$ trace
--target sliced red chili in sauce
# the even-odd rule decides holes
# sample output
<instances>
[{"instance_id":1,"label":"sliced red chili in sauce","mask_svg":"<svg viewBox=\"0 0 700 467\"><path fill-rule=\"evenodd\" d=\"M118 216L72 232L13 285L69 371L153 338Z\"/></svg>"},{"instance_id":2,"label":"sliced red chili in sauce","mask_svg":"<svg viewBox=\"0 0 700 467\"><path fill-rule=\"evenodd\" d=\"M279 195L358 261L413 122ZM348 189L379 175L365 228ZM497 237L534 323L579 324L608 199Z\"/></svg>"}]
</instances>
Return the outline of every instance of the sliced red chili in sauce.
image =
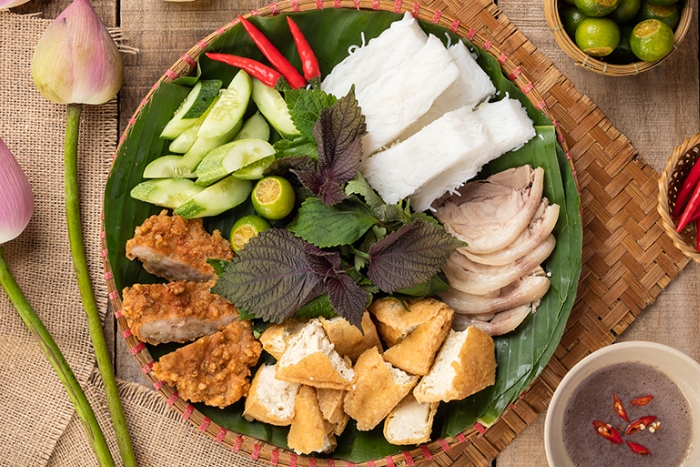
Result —
<instances>
[{"instance_id":1,"label":"sliced red chili in sauce","mask_svg":"<svg viewBox=\"0 0 700 467\"><path fill-rule=\"evenodd\" d=\"M614 402L613 406L616 413L624 420L629 423L629 419L625 409L621 401L617 395L613 395L614 397Z\"/></svg>"},{"instance_id":2,"label":"sliced red chili in sauce","mask_svg":"<svg viewBox=\"0 0 700 467\"><path fill-rule=\"evenodd\" d=\"M631 442L632 441L628 441L626 442L629 447L634 453L642 455L650 455L651 453L647 448L637 443Z\"/></svg>"},{"instance_id":3,"label":"sliced red chili in sauce","mask_svg":"<svg viewBox=\"0 0 700 467\"><path fill-rule=\"evenodd\" d=\"M645 395L647 396L643 396L633 399L630 403L631 405L636 406L644 406L648 404L655 397L652 395Z\"/></svg>"},{"instance_id":4,"label":"sliced red chili in sauce","mask_svg":"<svg viewBox=\"0 0 700 467\"><path fill-rule=\"evenodd\" d=\"M658 418L655 416L646 416L638 419L630 423L624 433L627 435L637 432L642 431L651 423Z\"/></svg>"},{"instance_id":5,"label":"sliced red chili in sauce","mask_svg":"<svg viewBox=\"0 0 700 467\"><path fill-rule=\"evenodd\" d=\"M596 433L614 443L618 444L622 444L623 441L621 436L618 431L614 429L611 425L597 420L595 420L592 422L595 429Z\"/></svg>"}]
</instances>

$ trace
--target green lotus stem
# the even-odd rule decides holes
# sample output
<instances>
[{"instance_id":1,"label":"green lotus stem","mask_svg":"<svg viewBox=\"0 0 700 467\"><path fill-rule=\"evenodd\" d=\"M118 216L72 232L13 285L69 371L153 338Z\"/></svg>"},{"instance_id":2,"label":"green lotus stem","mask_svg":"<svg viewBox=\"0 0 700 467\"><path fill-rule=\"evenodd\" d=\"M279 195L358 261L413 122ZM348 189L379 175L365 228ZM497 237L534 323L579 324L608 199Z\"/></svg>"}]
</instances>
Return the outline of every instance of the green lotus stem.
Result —
<instances>
[{"instance_id":1,"label":"green lotus stem","mask_svg":"<svg viewBox=\"0 0 700 467\"><path fill-rule=\"evenodd\" d=\"M60 349L24 295L11 272L5 257L4 249L0 245L0 282L10 300L27 327L37 341L65 388L72 402L100 466L105 467L111 467L115 465L105 438L94 413L80 385Z\"/></svg>"},{"instance_id":2,"label":"green lotus stem","mask_svg":"<svg viewBox=\"0 0 700 467\"><path fill-rule=\"evenodd\" d=\"M82 108L80 104L67 104L67 119L64 155L64 167L67 225L74 267L78 284L87 318L88 326L99 370L103 379L108 407L111 415L119 448L124 466L129 467L136 467L137 465L122 407L110 358L89 274L84 248L79 200L78 167L77 155L79 135L79 125Z\"/></svg>"}]
</instances>

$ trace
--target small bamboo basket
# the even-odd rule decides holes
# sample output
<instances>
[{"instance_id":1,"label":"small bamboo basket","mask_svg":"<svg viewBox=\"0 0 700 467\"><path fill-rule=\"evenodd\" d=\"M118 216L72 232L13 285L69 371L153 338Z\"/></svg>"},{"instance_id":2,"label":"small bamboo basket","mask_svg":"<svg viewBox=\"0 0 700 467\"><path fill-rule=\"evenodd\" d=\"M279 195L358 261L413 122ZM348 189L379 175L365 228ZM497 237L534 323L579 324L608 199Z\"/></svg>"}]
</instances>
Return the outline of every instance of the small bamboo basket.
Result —
<instances>
[{"instance_id":1,"label":"small bamboo basket","mask_svg":"<svg viewBox=\"0 0 700 467\"><path fill-rule=\"evenodd\" d=\"M680 189L694 164L700 159L700 133L697 133L675 149L659 179L658 205L657 209L661 216L663 228L674 244L682 253L693 261L700 262L700 253L697 248L698 232L696 223L692 222L680 232L676 232L676 222L672 215Z\"/></svg>"},{"instance_id":2,"label":"small bamboo basket","mask_svg":"<svg viewBox=\"0 0 700 467\"><path fill-rule=\"evenodd\" d=\"M568 56L575 60L577 66L603 75L619 77L636 75L659 65L675 51L689 30L693 16L693 9L690 0L686 0L681 12L681 18L674 34L674 41L673 50L665 57L659 60L651 62L641 61L623 65L608 63L585 54L568 35L563 26L559 13L558 6L562 0L545 0L544 7L546 19L557 43Z\"/></svg>"}]
</instances>

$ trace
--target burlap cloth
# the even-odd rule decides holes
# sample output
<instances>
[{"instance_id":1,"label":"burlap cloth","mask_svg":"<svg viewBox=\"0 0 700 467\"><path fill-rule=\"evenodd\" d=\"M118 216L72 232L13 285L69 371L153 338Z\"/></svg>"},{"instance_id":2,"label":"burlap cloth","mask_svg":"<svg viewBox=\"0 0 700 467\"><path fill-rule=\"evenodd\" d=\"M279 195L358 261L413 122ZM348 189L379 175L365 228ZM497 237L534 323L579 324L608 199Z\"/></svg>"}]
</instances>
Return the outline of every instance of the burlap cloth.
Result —
<instances>
[{"instance_id":1,"label":"burlap cloth","mask_svg":"<svg viewBox=\"0 0 700 467\"><path fill-rule=\"evenodd\" d=\"M117 450L100 378L97 372L86 321L72 267L66 227L63 188L63 148L66 108L46 101L35 88L31 79L30 64L34 46L50 21L0 11L0 134L27 174L35 194L35 213L27 229L18 239L4 245L10 265L19 284L60 347L89 398L117 459ZM63 387L50 365L5 295L0 292L0 466L17 467L98 465ZM257 465L252 461L222 447L190 426L153 391L136 384L120 382L120 391L139 466ZM104 320L107 298L100 261L99 232L103 187L117 140L117 103L113 101L100 107L85 106L81 123L79 164L84 237L93 285Z\"/></svg>"}]
</instances>

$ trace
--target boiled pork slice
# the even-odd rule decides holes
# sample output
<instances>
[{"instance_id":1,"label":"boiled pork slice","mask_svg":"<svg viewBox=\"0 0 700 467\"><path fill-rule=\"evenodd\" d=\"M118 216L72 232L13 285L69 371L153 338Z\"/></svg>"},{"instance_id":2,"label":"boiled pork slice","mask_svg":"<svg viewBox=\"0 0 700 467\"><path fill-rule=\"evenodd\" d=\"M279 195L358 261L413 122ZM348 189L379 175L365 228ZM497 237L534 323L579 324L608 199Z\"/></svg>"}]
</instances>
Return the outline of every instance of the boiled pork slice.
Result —
<instances>
[{"instance_id":1,"label":"boiled pork slice","mask_svg":"<svg viewBox=\"0 0 700 467\"><path fill-rule=\"evenodd\" d=\"M489 321L481 320L474 316L456 314L452 324L453 330L457 331L461 331L471 326L477 327L490 336L497 336L505 334L514 330L523 322L533 308L532 304L527 304L509 310L498 313Z\"/></svg>"}]
</instances>

